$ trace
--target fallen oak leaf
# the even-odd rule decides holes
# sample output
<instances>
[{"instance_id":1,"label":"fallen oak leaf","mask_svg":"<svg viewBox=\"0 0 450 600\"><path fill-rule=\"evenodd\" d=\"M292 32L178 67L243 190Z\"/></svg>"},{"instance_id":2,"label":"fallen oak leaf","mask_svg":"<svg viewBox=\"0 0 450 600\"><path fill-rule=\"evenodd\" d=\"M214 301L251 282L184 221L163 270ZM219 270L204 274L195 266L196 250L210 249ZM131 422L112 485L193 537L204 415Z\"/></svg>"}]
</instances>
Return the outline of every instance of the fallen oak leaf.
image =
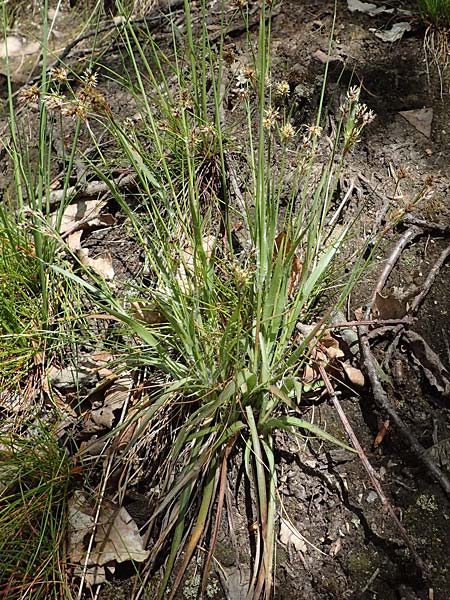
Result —
<instances>
[{"instance_id":1,"label":"fallen oak leaf","mask_svg":"<svg viewBox=\"0 0 450 600\"><path fill-rule=\"evenodd\" d=\"M144 562L148 557L150 552L144 548L144 542L136 523L124 507L117 508L111 501L104 500L100 513L100 520L95 537L95 545L92 553L90 557L90 561L101 566L112 561L120 563L130 560L137 562Z\"/></svg>"},{"instance_id":2,"label":"fallen oak leaf","mask_svg":"<svg viewBox=\"0 0 450 600\"><path fill-rule=\"evenodd\" d=\"M124 406L127 401L131 389L134 383L133 378L129 375L125 375L114 381L114 382L105 394L103 405L99 408L91 411L91 417L95 424L111 429L115 418L115 412L123 409Z\"/></svg>"},{"instance_id":3,"label":"fallen oak leaf","mask_svg":"<svg viewBox=\"0 0 450 600\"><path fill-rule=\"evenodd\" d=\"M405 317L407 306L406 300L401 297L400 290L394 289L389 291L385 296L377 292L375 300L372 307L372 313L375 319L387 320L388 319L399 319Z\"/></svg>"},{"instance_id":4,"label":"fallen oak leaf","mask_svg":"<svg viewBox=\"0 0 450 600\"><path fill-rule=\"evenodd\" d=\"M137 562L142 562L148 558L149 551L145 549L143 539L135 522L124 507L119 507L113 502L105 498L100 509L97 522L95 520L96 509L93 502L82 491L76 491L69 500L68 513L69 517L68 538L68 555L72 563L80 565L101 567L114 561L118 563L130 560ZM96 527L93 548L86 560L90 540Z\"/></svg>"},{"instance_id":5,"label":"fallen oak leaf","mask_svg":"<svg viewBox=\"0 0 450 600\"><path fill-rule=\"evenodd\" d=\"M90 267L106 280L113 280L115 276L114 268L112 262L112 257L110 253L106 253L103 257L93 258L88 257L88 249L81 249L77 252L81 263L86 267Z\"/></svg>"}]
</instances>

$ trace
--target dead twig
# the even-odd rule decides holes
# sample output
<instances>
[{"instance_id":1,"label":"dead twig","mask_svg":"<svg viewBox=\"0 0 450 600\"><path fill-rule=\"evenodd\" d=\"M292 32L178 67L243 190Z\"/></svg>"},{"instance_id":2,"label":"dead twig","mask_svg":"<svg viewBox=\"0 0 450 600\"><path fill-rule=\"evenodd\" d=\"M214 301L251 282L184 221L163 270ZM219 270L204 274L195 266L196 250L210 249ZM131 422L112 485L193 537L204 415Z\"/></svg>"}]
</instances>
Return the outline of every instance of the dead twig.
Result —
<instances>
[{"instance_id":1,"label":"dead twig","mask_svg":"<svg viewBox=\"0 0 450 600\"><path fill-rule=\"evenodd\" d=\"M419 219L411 215L407 215L403 218L402 222L409 225L413 225L418 227L424 230L435 232L439 234L446 235L450 235L450 225L446 225L439 223L431 222L421 219Z\"/></svg>"},{"instance_id":2,"label":"dead twig","mask_svg":"<svg viewBox=\"0 0 450 600\"><path fill-rule=\"evenodd\" d=\"M401 523L393 507L386 496L382 488L377 475L360 444L345 414L323 365L318 364L318 367L322 378L338 415L349 438L353 446L357 452L373 486L379 497L385 510L389 513L407 547L409 549L417 567L422 574L427 578L429 577L428 569L421 558L418 554L407 532Z\"/></svg>"},{"instance_id":3,"label":"dead twig","mask_svg":"<svg viewBox=\"0 0 450 600\"><path fill-rule=\"evenodd\" d=\"M426 279L423 284L422 289L418 295L414 299L408 312L410 315L416 313L424 299L428 293L435 279L441 268L444 264L450 254L450 245L443 250L431 269Z\"/></svg>"},{"instance_id":4,"label":"dead twig","mask_svg":"<svg viewBox=\"0 0 450 600\"><path fill-rule=\"evenodd\" d=\"M422 233L420 228L412 226L402 235L393 249L385 264L384 268L379 278L369 303L366 310L366 317L368 317L371 309L376 299L378 293L380 295L389 277L403 250L409 243L413 239Z\"/></svg>"},{"instance_id":5,"label":"dead twig","mask_svg":"<svg viewBox=\"0 0 450 600\"><path fill-rule=\"evenodd\" d=\"M348 201L352 194L355 188L355 182L351 178L349 186L343 198L338 207L335 211L329 223L329 227L332 229L337 222L344 207Z\"/></svg>"},{"instance_id":6,"label":"dead twig","mask_svg":"<svg viewBox=\"0 0 450 600\"><path fill-rule=\"evenodd\" d=\"M71 202L76 197L82 196L87 197L99 196L101 194L109 192L115 187L122 188L134 183L136 176L134 172L119 176L116 180L108 182L102 181L91 181L82 185L75 185L70 187L51 191L49 195L49 202L51 207L59 205L63 199L70 198Z\"/></svg>"},{"instance_id":7,"label":"dead twig","mask_svg":"<svg viewBox=\"0 0 450 600\"><path fill-rule=\"evenodd\" d=\"M372 319L349 321L345 321L333 323L324 328L327 329L342 328L351 327L361 327L370 325L377 326L404 325L411 325L415 320L409 317L406 317L401 319ZM386 330L390 328L387 326Z\"/></svg>"},{"instance_id":8,"label":"dead twig","mask_svg":"<svg viewBox=\"0 0 450 600\"><path fill-rule=\"evenodd\" d=\"M430 457L426 454L425 449L411 432L397 412L392 406L385 391L380 382L377 372L375 361L371 351L369 341L367 336L368 332L367 326L359 329L360 337L360 346L365 368L370 382L374 399L378 407L389 416L390 420L394 423L401 436L406 440L416 457L437 480L448 497L450 499L450 481L447 476Z\"/></svg>"}]
</instances>

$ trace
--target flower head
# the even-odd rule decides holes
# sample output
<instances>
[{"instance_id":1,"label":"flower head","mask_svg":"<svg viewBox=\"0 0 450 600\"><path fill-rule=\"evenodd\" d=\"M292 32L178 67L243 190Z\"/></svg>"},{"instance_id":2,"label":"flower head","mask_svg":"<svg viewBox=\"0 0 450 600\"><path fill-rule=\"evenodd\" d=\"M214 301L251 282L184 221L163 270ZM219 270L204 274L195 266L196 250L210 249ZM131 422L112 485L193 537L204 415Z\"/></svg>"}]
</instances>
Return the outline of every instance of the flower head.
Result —
<instances>
[{"instance_id":1,"label":"flower head","mask_svg":"<svg viewBox=\"0 0 450 600\"><path fill-rule=\"evenodd\" d=\"M287 142L291 140L295 137L296 133L296 132L293 126L293 125L289 122L285 124L280 128L280 136L282 140L283 141Z\"/></svg>"},{"instance_id":2,"label":"flower head","mask_svg":"<svg viewBox=\"0 0 450 600\"><path fill-rule=\"evenodd\" d=\"M263 126L264 128L269 130L273 128L276 123L276 121L279 116L279 112L278 108L269 107L269 108L264 111Z\"/></svg>"},{"instance_id":3,"label":"flower head","mask_svg":"<svg viewBox=\"0 0 450 600\"><path fill-rule=\"evenodd\" d=\"M82 80L84 84L87 88L94 88L97 86L98 82L98 76L96 72L92 72L92 70L91 69L87 69L83 74L82 76Z\"/></svg>"},{"instance_id":4,"label":"flower head","mask_svg":"<svg viewBox=\"0 0 450 600\"><path fill-rule=\"evenodd\" d=\"M68 71L66 68L62 67L55 67L50 70L50 76L51 80L63 83L67 82L68 78Z\"/></svg>"},{"instance_id":5,"label":"flower head","mask_svg":"<svg viewBox=\"0 0 450 600\"><path fill-rule=\"evenodd\" d=\"M40 89L38 85L35 84L25 88L20 91L18 95L19 101L22 104L33 103L37 103L40 97Z\"/></svg>"},{"instance_id":6,"label":"flower head","mask_svg":"<svg viewBox=\"0 0 450 600\"><path fill-rule=\"evenodd\" d=\"M289 83L285 80L281 80L283 81L279 81L274 84L275 94L278 96L282 97L286 97L288 96L290 92L290 88Z\"/></svg>"}]
</instances>

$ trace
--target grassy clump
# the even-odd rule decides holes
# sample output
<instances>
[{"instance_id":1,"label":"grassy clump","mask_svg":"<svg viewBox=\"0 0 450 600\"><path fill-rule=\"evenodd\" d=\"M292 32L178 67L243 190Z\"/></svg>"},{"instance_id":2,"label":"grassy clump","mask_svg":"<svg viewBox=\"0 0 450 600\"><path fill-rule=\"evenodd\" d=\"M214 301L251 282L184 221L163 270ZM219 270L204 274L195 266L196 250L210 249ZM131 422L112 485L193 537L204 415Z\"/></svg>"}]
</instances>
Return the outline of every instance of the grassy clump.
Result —
<instances>
[{"instance_id":1,"label":"grassy clump","mask_svg":"<svg viewBox=\"0 0 450 600\"><path fill-rule=\"evenodd\" d=\"M0 443L0 596L11 600L22 598L44 599L65 598L63 565L66 524L65 511L70 474L69 463L63 450L59 448L52 434L44 428L38 427L30 437L14 435L1 435Z\"/></svg>"},{"instance_id":2,"label":"grassy clump","mask_svg":"<svg viewBox=\"0 0 450 600\"><path fill-rule=\"evenodd\" d=\"M446 29L450 27L450 0L417 0L418 9L419 13L425 22L439 29Z\"/></svg>"},{"instance_id":3,"label":"grassy clump","mask_svg":"<svg viewBox=\"0 0 450 600\"><path fill-rule=\"evenodd\" d=\"M424 48L428 77L430 80L430 65L434 68L437 73L439 80L441 97L449 92L450 88L448 78L449 56L450 8L450 0L418 0L418 9L421 17L426 25L426 29L424 39Z\"/></svg>"},{"instance_id":4,"label":"grassy clump","mask_svg":"<svg viewBox=\"0 0 450 600\"><path fill-rule=\"evenodd\" d=\"M311 342L320 325L304 338L297 333L296 324L322 318L322 323L345 301L365 266L361 244L354 252L352 272L344 277L342 252L352 232L352 219L336 225L331 205L346 156L373 115L359 101L359 89L350 89L333 143L317 167L322 129L319 115L316 123L296 132L291 123L288 102L276 108L272 96L270 58L270 4L262 4L258 39L248 39L245 69L226 86L227 68L224 58L224 37L211 41L208 31L206 3L200 3L203 17L198 31L194 31L189 2L185 2L185 36L173 27L173 48L165 52L155 45L151 32L124 25L121 31L124 48L123 73L110 75L128 90L139 110L139 119L122 119L101 99L101 110L85 112L83 119L103 124L136 176L132 204L116 185L100 146L96 148L100 159L91 164L128 217L148 263L148 286L135 285L132 301L142 309L137 315L98 278L89 285L72 273L65 272L70 281L85 287L102 308L123 321L140 339L139 348L128 347L126 357L158 374L158 383L151 387L133 418L137 427L121 458L144 440L159 451L158 461L153 457L149 487L158 491L147 535L152 541L148 569L164 560L165 570L158 597L162 599L169 584L173 598L194 552L208 531L212 531L204 564L203 588L205 587L222 518L230 455L238 453L255 492L251 501L258 525L249 598L269 597L272 589L277 508L274 432L283 429L301 437L308 432L336 443L340 442L297 415L303 391L302 370L310 362ZM239 96L232 120L224 109L227 93ZM273 86L288 95L288 83ZM247 20L246 6L234 16Z\"/></svg>"},{"instance_id":5,"label":"grassy clump","mask_svg":"<svg viewBox=\"0 0 450 600\"><path fill-rule=\"evenodd\" d=\"M305 366L312 364L312 344L322 324L344 303L364 269L364 242L344 252L355 222L333 213L333 202L346 157L373 116L359 100L359 89L352 88L342 109L342 119L332 139L322 144L321 108L315 122L297 131L292 124L288 82L272 82L270 43L270 2L262 3L258 37L251 39L246 2L236 2L235 17L247 24L247 46L237 79L225 59L225 33L228 17L223 13L221 34L212 41L209 33L206 2L199 3L202 17L195 31L189 1L185 1L184 35L173 23L171 48L163 52L145 25L122 23L118 28L124 49L123 70L119 75L104 65L104 71L127 91L138 110L138 119L121 119L96 87L95 71L88 71L75 91L64 80L64 95L53 85L44 68L41 87L32 92L40 107L38 169L26 168L12 127L11 157L14 163L19 206L25 206L19 190L25 189L32 216L32 234L38 260L38 278L48 321L55 291L49 275L64 274L69 285L90 292L101 310L121 320L139 342L124 351L124 360L148 368L156 380L133 411L133 421L120 425L135 430L121 456L122 462L143 439L154 451L147 485L157 492L147 534L151 544L148 572L163 562L164 570L158 597L163 598L169 586L172 599L200 542L210 533L202 584L205 588L221 523L231 454L239 457L254 493L250 501L257 525L248 598L269 597L272 589L277 515L277 485L274 433L282 429L296 436L316 435L335 443L341 442L300 417L298 410L305 388L303 377ZM83 157L96 176L104 181L127 217L146 258L147 285L137 283L127 299L121 298L99 277L89 272L90 282L58 264L58 220L50 227L50 163L47 122L76 125L76 135L66 163L63 186L67 191L80 131L92 134L95 160ZM125 196L118 183L99 131L114 144L135 178L133 187ZM27 474L38 477L16 498L14 488L5 509L40 500L42 465L25 463ZM38 520L41 514L49 515L49 504L37 504L34 531L42 542L54 531L52 518ZM27 556L22 546L12 554L27 577L38 553ZM5 540L27 539L28 530L17 519L18 531L5 531ZM50 471L49 498L59 495L58 472ZM314 324L308 336L298 334L297 323ZM32 584L53 581L48 570ZM233 111L224 110L228 97L235 98ZM59 216L70 198L62 197ZM351 261L352 270L346 275L342 267ZM58 79L64 79L68 72L59 68ZM48 468L61 464L54 458Z\"/></svg>"},{"instance_id":6,"label":"grassy clump","mask_svg":"<svg viewBox=\"0 0 450 600\"><path fill-rule=\"evenodd\" d=\"M1 299L0 310L0 361L1 365L0 374L0 386L12 383L12 378L16 375L20 377L27 372L35 355L43 350L37 331L41 330L42 316L42 298L38 262L33 250L33 246L27 236L22 234L21 230L17 228L12 232L9 222L6 228L0 225L0 295Z\"/></svg>"}]
</instances>

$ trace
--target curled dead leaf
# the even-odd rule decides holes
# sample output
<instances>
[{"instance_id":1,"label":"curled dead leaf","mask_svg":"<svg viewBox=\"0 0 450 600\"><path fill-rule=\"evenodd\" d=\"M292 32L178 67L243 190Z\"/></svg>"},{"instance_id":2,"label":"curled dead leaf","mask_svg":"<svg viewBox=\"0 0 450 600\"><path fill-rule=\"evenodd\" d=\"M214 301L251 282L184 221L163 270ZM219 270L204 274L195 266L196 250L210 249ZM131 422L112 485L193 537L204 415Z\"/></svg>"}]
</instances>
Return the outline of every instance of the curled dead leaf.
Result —
<instances>
[{"instance_id":1,"label":"curled dead leaf","mask_svg":"<svg viewBox=\"0 0 450 600\"><path fill-rule=\"evenodd\" d=\"M364 387L365 383L365 379L363 374L361 370L352 366L347 362L343 362L345 363L341 363L346 376L351 384L356 387L360 388Z\"/></svg>"},{"instance_id":2,"label":"curled dead leaf","mask_svg":"<svg viewBox=\"0 0 450 600\"><path fill-rule=\"evenodd\" d=\"M106 280L113 280L115 276L115 272L113 267L111 254L107 253L102 257L94 258L90 258L88 255L89 250L85 249L80 249L78 253L81 263L86 267L90 267Z\"/></svg>"},{"instance_id":3,"label":"curled dead leaf","mask_svg":"<svg viewBox=\"0 0 450 600\"><path fill-rule=\"evenodd\" d=\"M300 281L302 272L303 264L299 257L294 252L292 260L291 272L288 289L288 295L292 296ZM280 252L283 252L283 258L287 257L291 251L292 245L290 240L288 239L285 231L281 231L276 237L274 243L274 249L273 258L275 261Z\"/></svg>"},{"instance_id":4,"label":"curled dead leaf","mask_svg":"<svg viewBox=\"0 0 450 600\"><path fill-rule=\"evenodd\" d=\"M74 565L84 565L90 540L95 528L95 535L92 550L87 558L87 567L100 567L113 562L119 563L130 560L142 563L149 556L149 551L145 549L143 539L135 522L124 507L120 507L108 499L104 499L99 513L97 523L95 521L96 508L93 501L80 491L76 491L69 500L68 507L69 522L68 533L68 556ZM94 568L93 573L98 571Z\"/></svg>"}]
</instances>

